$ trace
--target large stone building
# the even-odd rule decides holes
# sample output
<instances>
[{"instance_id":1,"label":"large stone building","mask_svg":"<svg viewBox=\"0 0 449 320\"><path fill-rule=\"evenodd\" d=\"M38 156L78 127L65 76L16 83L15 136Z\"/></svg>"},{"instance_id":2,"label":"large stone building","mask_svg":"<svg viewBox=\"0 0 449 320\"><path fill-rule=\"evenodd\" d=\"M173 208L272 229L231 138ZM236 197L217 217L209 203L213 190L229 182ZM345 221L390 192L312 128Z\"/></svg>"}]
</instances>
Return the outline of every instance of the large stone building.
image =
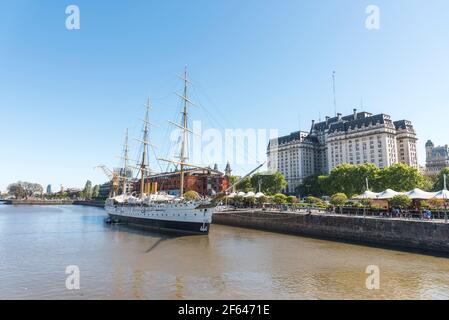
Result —
<instances>
[{"instance_id":1,"label":"large stone building","mask_svg":"<svg viewBox=\"0 0 449 320\"><path fill-rule=\"evenodd\" d=\"M313 122L309 132L300 131L294 132L289 135L270 140L267 150L268 164L268 170L281 172L286 178L288 185L286 192L294 193L297 186L301 184L304 178L316 174L327 174L336 166L343 163L357 164L372 163L381 168L400 162L418 168L416 148L416 134L411 122L406 120L392 121L389 115L383 114L374 115L367 112L358 112L355 108L353 114L346 116L339 114L335 117L326 117L326 120L318 123Z\"/></svg>"},{"instance_id":2,"label":"large stone building","mask_svg":"<svg viewBox=\"0 0 449 320\"><path fill-rule=\"evenodd\" d=\"M449 167L449 149L448 145L435 147L432 141L428 140L426 144L426 172L429 174L438 174L442 170Z\"/></svg>"}]
</instances>

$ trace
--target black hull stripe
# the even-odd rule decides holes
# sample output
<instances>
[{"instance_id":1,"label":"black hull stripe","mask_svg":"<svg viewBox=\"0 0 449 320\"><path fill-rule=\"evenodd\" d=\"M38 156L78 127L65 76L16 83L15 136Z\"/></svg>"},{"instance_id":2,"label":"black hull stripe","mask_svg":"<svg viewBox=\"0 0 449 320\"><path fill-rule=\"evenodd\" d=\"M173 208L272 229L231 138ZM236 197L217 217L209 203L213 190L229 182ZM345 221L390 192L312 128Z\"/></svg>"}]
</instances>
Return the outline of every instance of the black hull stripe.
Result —
<instances>
[{"instance_id":1,"label":"black hull stripe","mask_svg":"<svg viewBox=\"0 0 449 320\"><path fill-rule=\"evenodd\" d=\"M144 218L140 218L123 216L119 215L109 214L110 217L113 222L125 223L130 225L134 225L155 230L167 231L171 232L193 234L208 234L209 232L210 224L206 223L205 225L206 229L202 231L203 223L193 222L172 221L166 220L160 220Z\"/></svg>"}]
</instances>

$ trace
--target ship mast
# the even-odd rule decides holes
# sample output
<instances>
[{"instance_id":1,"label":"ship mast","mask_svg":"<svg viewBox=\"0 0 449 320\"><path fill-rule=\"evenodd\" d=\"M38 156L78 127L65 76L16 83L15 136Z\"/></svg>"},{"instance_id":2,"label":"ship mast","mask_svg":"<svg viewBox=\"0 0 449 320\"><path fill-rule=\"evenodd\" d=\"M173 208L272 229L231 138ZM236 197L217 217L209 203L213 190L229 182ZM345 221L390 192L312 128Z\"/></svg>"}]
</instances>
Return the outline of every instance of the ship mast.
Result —
<instances>
[{"instance_id":1,"label":"ship mast","mask_svg":"<svg viewBox=\"0 0 449 320\"><path fill-rule=\"evenodd\" d=\"M182 143L180 155L180 197L182 197L184 193L184 164L187 159L186 153L187 141L188 137L187 134L188 130L187 123L187 105L188 101L187 92L187 82L188 84L187 75L187 67L185 67L184 78L183 77L184 83L184 94L181 98L183 99L184 105L182 115L182 121L181 125L183 130L182 139Z\"/></svg>"},{"instance_id":2,"label":"ship mast","mask_svg":"<svg viewBox=\"0 0 449 320\"><path fill-rule=\"evenodd\" d=\"M124 165L123 180L122 191L124 195L126 195L127 189L127 184L128 176L127 178L128 166L128 156L129 152L128 139L128 129L127 127L126 132L124 148L124 155L123 160L124 158Z\"/></svg>"},{"instance_id":3,"label":"ship mast","mask_svg":"<svg viewBox=\"0 0 449 320\"><path fill-rule=\"evenodd\" d=\"M147 103L146 108L146 112L144 121L143 140L141 141L143 145L142 160L140 166L141 177L140 194L140 198L142 199L144 198L145 178L146 178L147 166L146 162L147 162L148 147L149 143L148 139L149 127L148 129L149 121L149 113L151 106L150 102L150 98L149 97Z\"/></svg>"}]
</instances>

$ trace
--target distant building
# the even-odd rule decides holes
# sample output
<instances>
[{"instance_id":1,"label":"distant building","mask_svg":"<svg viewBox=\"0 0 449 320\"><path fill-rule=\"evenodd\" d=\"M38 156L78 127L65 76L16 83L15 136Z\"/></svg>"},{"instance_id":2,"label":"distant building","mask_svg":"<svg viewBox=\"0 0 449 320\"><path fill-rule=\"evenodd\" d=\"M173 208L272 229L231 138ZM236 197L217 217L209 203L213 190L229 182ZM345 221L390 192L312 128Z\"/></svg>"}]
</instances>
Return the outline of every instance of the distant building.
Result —
<instances>
[{"instance_id":1,"label":"distant building","mask_svg":"<svg viewBox=\"0 0 449 320\"><path fill-rule=\"evenodd\" d=\"M309 132L302 131L294 132L289 135L270 140L267 150L268 166L269 171L280 171L285 177L288 184L286 193L294 193L297 186L301 184L306 177L316 174L327 174L335 167L343 163L357 164L372 163L381 168L387 167L396 163L405 163L418 169L418 162L416 148L417 134L409 120L392 121L389 115L383 114L374 115L368 112L358 112L355 108L353 114L342 117L341 113L334 117L326 117L325 121L317 123L313 121Z\"/></svg>"},{"instance_id":2,"label":"distant building","mask_svg":"<svg viewBox=\"0 0 449 320\"><path fill-rule=\"evenodd\" d=\"M195 191L204 196L209 196L223 191L230 186L228 177L218 170L210 169L191 169L185 171L184 186L185 192L190 191ZM179 195L180 179L180 175L179 171L173 171L175 172L163 173L147 178L146 184L152 183L156 182L158 191L162 191L172 195ZM141 182L137 182L134 190L139 190L138 184Z\"/></svg>"},{"instance_id":3,"label":"distant building","mask_svg":"<svg viewBox=\"0 0 449 320\"><path fill-rule=\"evenodd\" d=\"M47 194L51 194L52 192L52 186L50 183L48 186L47 184L46 192Z\"/></svg>"},{"instance_id":4,"label":"distant building","mask_svg":"<svg viewBox=\"0 0 449 320\"><path fill-rule=\"evenodd\" d=\"M107 182L100 185L99 193L99 197L104 198L106 198L110 196L111 190L111 182Z\"/></svg>"},{"instance_id":5,"label":"distant building","mask_svg":"<svg viewBox=\"0 0 449 320\"><path fill-rule=\"evenodd\" d=\"M429 174L438 174L442 170L449 167L449 149L448 145L435 147L432 141L428 140L425 146L426 148L426 172Z\"/></svg>"},{"instance_id":6,"label":"distant building","mask_svg":"<svg viewBox=\"0 0 449 320\"><path fill-rule=\"evenodd\" d=\"M229 162L227 162L225 169L225 176L226 176L230 177L232 173L232 170Z\"/></svg>"}]
</instances>

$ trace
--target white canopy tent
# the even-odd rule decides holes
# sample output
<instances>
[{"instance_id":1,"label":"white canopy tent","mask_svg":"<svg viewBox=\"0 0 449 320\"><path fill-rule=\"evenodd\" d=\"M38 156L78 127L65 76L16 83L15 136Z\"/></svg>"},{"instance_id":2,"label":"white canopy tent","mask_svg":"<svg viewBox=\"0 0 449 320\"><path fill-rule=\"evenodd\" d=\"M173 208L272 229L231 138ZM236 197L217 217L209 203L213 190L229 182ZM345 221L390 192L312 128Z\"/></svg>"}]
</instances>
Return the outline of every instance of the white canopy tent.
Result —
<instances>
[{"instance_id":1,"label":"white canopy tent","mask_svg":"<svg viewBox=\"0 0 449 320\"><path fill-rule=\"evenodd\" d=\"M440 191L436 193L435 192L433 199L449 200L449 191L445 189L444 189Z\"/></svg>"},{"instance_id":2,"label":"white canopy tent","mask_svg":"<svg viewBox=\"0 0 449 320\"><path fill-rule=\"evenodd\" d=\"M255 194L256 199L257 198L264 197L265 195L261 192L259 192Z\"/></svg>"},{"instance_id":3,"label":"white canopy tent","mask_svg":"<svg viewBox=\"0 0 449 320\"><path fill-rule=\"evenodd\" d=\"M431 199L435 197L435 193L431 192L427 192L417 188L405 193L410 199L415 200L427 200Z\"/></svg>"},{"instance_id":4,"label":"white canopy tent","mask_svg":"<svg viewBox=\"0 0 449 320\"><path fill-rule=\"evenodd\" d=\"M377 198L380 194L381 193L377 193L367 190L369 191L366 191L362 194L355 197L355 199L359 200L368 199L377 199Z\"/></svg>"},{"instance_id":5,"label":"white canopy tent","mask_svg":"<svg viewBox=\"0 0 449 320\"><path fill-rule=\"evenodd\" d=\"M387 189L379 194L376 198L376 199L383 200L387 200L391 199L396 196L401 194L403 193L397 192L391 189Z\"/></svg>"}]
</instances>

